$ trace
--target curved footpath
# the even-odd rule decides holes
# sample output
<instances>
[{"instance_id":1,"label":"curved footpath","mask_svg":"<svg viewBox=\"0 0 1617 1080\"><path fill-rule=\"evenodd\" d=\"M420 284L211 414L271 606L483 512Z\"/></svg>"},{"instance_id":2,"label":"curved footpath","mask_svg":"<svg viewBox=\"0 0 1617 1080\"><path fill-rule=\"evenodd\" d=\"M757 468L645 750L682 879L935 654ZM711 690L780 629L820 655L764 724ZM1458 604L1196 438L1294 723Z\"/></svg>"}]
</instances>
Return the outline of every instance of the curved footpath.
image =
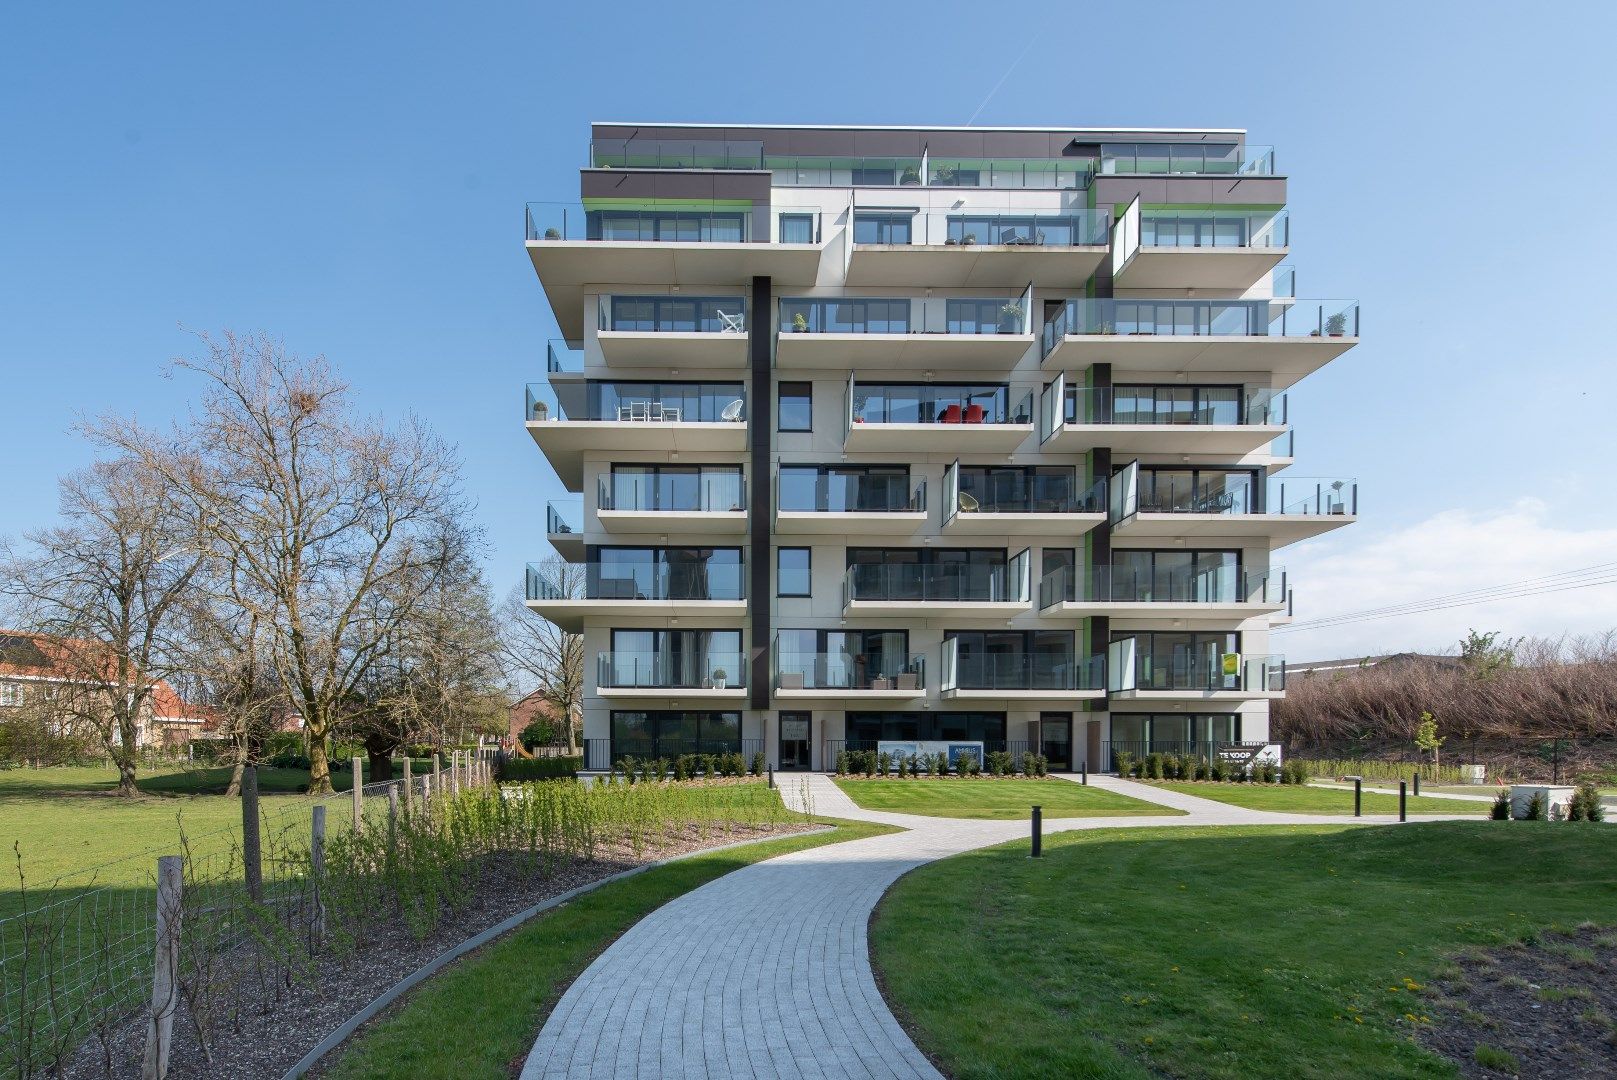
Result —
<instances>
[{"instance_id":1,"label":"curved footpath","mask_svg":"<svg viewBox=\"0 0 1617 1080\"><path fill-rule=\"evenodd\" d=\"M869 811L859 808L823 774L777 776L787 803L801 810L806 795L815 814L899 825L905 832L827 845L744 867L671 901L636 924L598 957L564 994L536 1040L520 1074L524 1080L546 1077L863 1078L940 1076L896 1021L876 987L868 956L867 920L883 893L906 871L936 859L1028 836L1028 822L952 819ZM1188 812L1184 816L1045 819L1046 833L1084 829L1269 824L1394 823L1396 816L1349 817L1283 814L1249 810L1111 777L1090 776L1090 785Z\"/></svg>"}]
</instances>

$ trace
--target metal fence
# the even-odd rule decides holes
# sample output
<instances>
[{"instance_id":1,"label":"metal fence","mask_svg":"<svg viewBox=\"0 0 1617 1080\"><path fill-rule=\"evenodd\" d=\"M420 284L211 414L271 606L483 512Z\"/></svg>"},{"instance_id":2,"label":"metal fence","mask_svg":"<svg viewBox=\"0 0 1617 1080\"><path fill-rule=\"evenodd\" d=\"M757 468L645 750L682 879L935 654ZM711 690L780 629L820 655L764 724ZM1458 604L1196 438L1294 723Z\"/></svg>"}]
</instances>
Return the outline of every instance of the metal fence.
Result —
<instances>
[{"instance_id":1,"label":"metal fence","mask_svg":"<svg viewBox=\"0 0 1617 1080\"><path fill-rule=\"evenodd\" d=\"M88 1040L100 1040L99 1052L111 1052L111 1039L144 1007L169 1024L181 999L193 1013L206 1007L224 1015L254 988L243 984L240 955L227 964L226 955L248 951L259 987L272 986L313 964L325 931L320 885L324 842L344 830L387 827L401 813L428 800L493 782L493 762L489 753L466 751L426 774L403 776L327 796L260 799L253 768L244 777L241 825L195 835L177 827L173 843L46 882L33 882L21 857L16 900L0 908L0 1076L57 1075Z\"/></svg>"},{"instance_id":2,"label":"metal fence","mask_svg":"<svg viewBox=\"0 0 1617 1080\"><path fill-rule=\"evenodd\" d=\"M1469 737L1447 735L1435 756L1409 740L1282 741L1284 755L1317 763L1323 770L1337 774L1383 775L1389 779L1421 773L1426 779L1456 783L1533 782L1568 783L1587 778L1602 786L1617 786L1617 737L1599 738L1549 736L1508 738Z\"/></svg>"}]
</instances>

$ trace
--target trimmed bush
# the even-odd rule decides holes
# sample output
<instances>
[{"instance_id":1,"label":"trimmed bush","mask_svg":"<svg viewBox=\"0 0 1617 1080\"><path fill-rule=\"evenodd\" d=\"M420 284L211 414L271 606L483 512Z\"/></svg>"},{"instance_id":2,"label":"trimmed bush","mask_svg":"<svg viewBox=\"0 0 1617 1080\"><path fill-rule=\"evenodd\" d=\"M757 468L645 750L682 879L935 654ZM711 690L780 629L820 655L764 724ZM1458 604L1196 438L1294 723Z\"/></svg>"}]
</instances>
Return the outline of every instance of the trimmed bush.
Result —
<instances>
[{"instance_id":1,"label":"trimmed bush","mask_svg":"<svg viewBox=\"0 0 1617 1080\"><path fill-rule=\"evenodd\" d=\"M849 756L847 750L839 750L836 755L835 760L835 770L837 775L842 776L848 775L849 767Z\"/></svg>"},{"instance_id":2,"label":"trimmed bush","mask_svg":"<svg viewBox=\"0 0 1617 1080\"><path fill-rule=\"evenodd\" d=\"M753 756L751 767L751 773L755 776L760 776L764 774L766 770L766 759L763 752L759 751Z\"/></svg>"},{"instance_id":3,"label":"trimmed bush","mask_svg":"<svg viewBox=\"0 0 1617 1080\"><path fill-rule=\"evenodd\" d=\"M1132 775L1135 758L1132 753L1125 751L1119 751L1114 754L1114 762L1118 775L1125 777Z\"/></svg>"},{"instance_id":4,"label":"trimmed bush","mask_svg":"<svg viewBox=\"0 0 1617 1080\"><path fill-rule=\"evenodd\" d=\"M1568 809L1568 819L1574 821L1584 821L1601 822L1604 817L1604 809L1601 804L1598 790L1592 781L1584 780L1577 785Z\"/></svg>"},{"instance_id":5,"label":"trimmed bush","mask_svg":"<svg viewBox=\"0 0 1617 1080\"><path fill-rule=\"evenodd\" d=\"M892 767L892 759L889 752L879 752L877 762L877 770L880 775L884 777L890 775Z\"/></svg>"},{"instance_id":6,"label":"trimmed bush","mask_svg":"<svg viewBox=\"0 0 1617 1080\"><path fill-rule=\"evenodd\" d=\"M499 765L497 771L497 781L501 783L515 783L548 779L574 778L583 765L582 757L545 757L526 759L507 757ZM624 762L619 762L620 770L627 771Z\"/></svg>"},{"instance_id":7,"label":"trimmed bush","mask_svg":"<svg viewBox=\"0 0 1617 1080\"><path fill-rule=\"evenodd\" d=\"M1526 808L1523 820L1541 821L1546 819L1546 812L1545 801L1541 792L1534 792Z\"/></svg>"},{"instance_id":8,"label":"trimmed bush","mask_svg":"<svg viewBox=\"0 0 1617 1080\"><path fill-rule=\"evenodd\" d=\"M1508 788L1501 787L1491 808L1490 817L1494 820L1509 820L1511 816L1511 802Z\"/></svg>"},{"instance_id":9,"label":"trimmed bush","mask_svg":"<svg viewBox=\"0 0 1617 1080\"><path fill-rule=\"evenodd\" d=\"M1163 755L1159 753L1149 753L1145 760L1146 774L1145 779L1158 780L1163 779Z\"/></svg>"}]
</instances>

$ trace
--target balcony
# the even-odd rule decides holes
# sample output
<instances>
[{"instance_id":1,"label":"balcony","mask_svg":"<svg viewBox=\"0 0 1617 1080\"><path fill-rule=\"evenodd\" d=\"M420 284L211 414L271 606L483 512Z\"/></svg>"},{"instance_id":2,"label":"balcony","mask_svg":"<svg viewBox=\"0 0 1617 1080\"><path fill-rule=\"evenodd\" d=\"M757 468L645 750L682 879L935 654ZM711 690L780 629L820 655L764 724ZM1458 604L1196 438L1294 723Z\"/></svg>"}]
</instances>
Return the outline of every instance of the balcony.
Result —
<instances>
[{"instance_id":1,"label":"balcony","mask_svg":"<svg viewBox=\"0 0 1617 1080\"><path fill-rule=\"evenodd\" d=\"M1238 386L1146 386L1088 387L1069 385L1065 371L1041 391L1041 448L1047 452L1082 453L1101 446L1123 454L1186 454L1213 455L1237 460L1265 448L1287 433L1287 396L1268 389L1248 391Z\"/></svg>"},{"instance_id":2,"label":"balcony","mask_svg":"<svg viewBox=\"0 0 1617 1080\"><path fill-rule=\"evenodd\" d=\"M1360 324L1358 302L1350 300L1228 300L1072 299L1042 328L1041 349L1045 366L1075 370L1101 362L1112 363L1114 379L1127 375L1197 374L1207 372L1264 372L1271 386L1282 390L1357 344Z\"/></svg>"},{"instance_id":3,"label":"balcony","mask_svg":"<svg viewBox=\"0 0 1617 1080\"><path fill-rule=\"evenodd\" d=\"M754 276L769 276L782 285L813 285L825 246L819 208L778 207L740 202L689 200L598 200L583 203L529 203L525 215L526 248L564 334L575 340L583 335L583 286L596 283L647 282L676 285L748 286Z\"/></svg>"},{"instance_id":4,"label":"balcony","mask_svg":"<svg viewBox=\"0 0 1617 1080\"><path fill-rule=\"evenodd\" d=\"M977 383L915 383L859 382L851 375L844 393L844 448L850 451L905 453L956 451L963 453L1011 453L1034 435L1033 388Z\"/></svg>"},{"instance_id":5,"label":"balcony","mask_svg":"<svg viewBox=\"0 0 1617 1080\"><path fill-rule=\"evenodd\" d=\"M669 549L677 557L670 560L647 560L636 562L591 560L582 564L583 574L558 580L542 568L529 564L525 581L527 606L568 632L582 632L585 617L640 619L678 617L744 617L746 613L745 590L745 562L738 549L719 549L736 555L721 562L698 556L703 549ZM698 557L682 562L678 559L694 552Z\"/></svg>"},{"instance_id":6,"label":"balcony","mask_svg":"<svg viewBox=\"0 0 1617 1080\"><path fill-rule=\"evenodd\" d=\"M1276 568L1261 572L1241 571L1230 565L1202 573L1178 572L1136 573L1122 567L1107 565L1075 571L1069 567L1051 571L1040 581L1038 601L1041 616L1056 618L1108 617L1135 620L1174 620L1176 625L1217 629L1247 618L1283 613L1289 609L1290 595L1284 570Z\"/></svg>"},{"instance_id":7,"label":"balcony","mask_svg":"<svg viewBox=\"0 0 1617 1080\"><path fill-rule=\"evenodd\" d=\"M1244 291L1263 280L1289 253L1289 217L1284 209L1249 210L1217 207L1143 211L1136 199L1114 226L1112 257L1114 286L1121 289L1160 290L1185 288Z\"/></svg>"},{"instance_id":8,"label":"balcony","mask_svg":"<svg viewBox=\"0 0 1617 1080\"><path fill-rule=\"evenodd\" d=\"M1029 291L1017 296L962 298L784 297L779 300L779 329L776 363L782 369L846 370L857 367L990 371L1008 371L1036 344L1029 313L1033 302Z\"/></svg>"},{"instance_id":9,"label":"balcony","mask_svg":"<svg viewBox=\"0 0 1617 1080\"><path fill-rule=\"evenodd\" d=\"M1077 159L1023 158L978 159L962 158L793 156L765 155L763 165L773 173L773 186L853 188L887 187L1046 190L1082 191L1089 187L1093 179L1093 162Z\"/></svg>"},{"instance_id":10,"label":"balcony","mask_svg":"<svg viewBox=\"0 0 1617 1080\"><path fill-rule=\"evenodd\" d=\"M1159 660L1138 648L1137 639L1127 638L1110 643L1106 664L1109 696L1119 700L1168 703L1179 703L1278 699L1285 694L1285 661L1282 655L1252 655L1236 653L1208 656L1198 652Z\"/></svg>"},{"instance_id":11,"label":"balcony","mask_svg":"<svg viewBox=\"0 0 1617 1080\"><path fill-rule=\"evenodd\" d=\"M843 583L843 607L846 614L877 616L959 617L1002 618L1026 612L1031 601L1029 550L1024 549L1007 562L995 564L930 563L854 564L847 569Z\"/></svg>"},{"instance_id":12,"label":"balcony","mask_svg":"<svg viewBox=\"0 0 1617 1080\"><path fill-rule=\"evenodd\" d=\"M830 703L915 701L924 697L927 690L925 656L916 653L908 658L839 652L802 652L783 649L777 636L773 651L775 697L779 700Z\"/></svg>"},{"instance_id":13,"label":"balcony","mask_svg":"<svg viewBox=\"0 0 1617 1080\"><path fill-rule=\"evenodd\" d=\"M546 501L546 535L552 546L564 560L573 563L583 561L585 553L585 545L580 527L583 519L582 501L576 500Z\"/></svg>"},{"instance_id":14,"label":"balcony","mask_svg":"<svg viewBox=\"0 0 1617 1080\"><path fill-rule=\"evenodd\" d=\"M1101 148L1099 174L1106 175L1170 176L1175 175L1206 176L1276 176L1274 150L1268 146L1197 143L1140 143L1136 144L1104 144Z\"/></svg>"},{"instance_id":15,"label":"balcony","mask_svg":"<svg viewBox=\"0 0 1617 1080\"><path fill-rule=\"evenodd\" d=\"M604 651L597 654L596 675L596 695L605 698L643 699L676 699L696 701L738 701L745 698L748 665L740 652L690 657L673 656L665 652L626 651Z\"/></svg>"},{"instance_id":16,"label":"balcony","mask_svg":"<svg viewBox=\"0 0 1617 1080\"><path fill-rule=\"evenodd\" d=\"M776 475L776 530L781 533L843 535L910 535L927 522L927 481L913 481L907 476L861 475L851 470L844 476L833 470L808 480ZM782 467L789 475L791 466Z\"/></svg>"},{"instance_id":17,"label":"balcony","mask_svg":"<svg viewBox=\"0 0 1617 1080\"><path fill-rule=\"evenodd\" d=\"M1097 700L1106 697L1105 658L1102 654L1086 657L1037 652L997 652L969 651L962 657L959 638L949 638L942 643L942 660L939 670L940 691L944 699L990 701L1050 701Z\"/></svg>"},{"instance_id":18,"label":"balcony","mask_svg":"<svg viewBox=\"0 0 1617 1080\"><path fill-rule=\"evenodd\" d=\"M1112 523L1114 545L1131 547L1171 538L1265 538L1273 548L1309 539L1355 522L1358 499L1357 483L1349 480L1271 482L1265 490L1235 471L1220 477L1215 469L1205 473L1217 479L1186 479L1182 474L1166 475L1147 473L1134 462L1112 477L1109 489L1109 517Z\"/></svg>"},{"instance_id":19,"label":"balcony","mask_svg":"<svg viewBox=\"0 0 1617 1080\"><path fill-rule=\"evenodd\" d=\"M740 467L680 469L664 465L656 478L645 474L616 472L598 477L597 518L603 531L615 534L638 535L677 533L683 535L724 535L745 533L747 524L745 483Z\"/></svg>"},{"instance_id":20,"label":"balcony","mask_svg":"<svg viewBox=\"0 0 1617 1080\"><path fill-rule=\"evenodd\" d=\"M850 286L950 287L1031 285L1041 288L1080 289L1103 263L1109 250L1109 211L1072 207L1029 208L1008 206L1002 198L988 206L976 195L930 196L915 201L936 203L925 206L856 205L853 210L853 232L846 279Z\"/></svg>"},{"instance_id":21,"label":"balcony","mask_svg":"<svg viewBox=\"0 0 1617 1080\"><path fill-rule=\"evenodd\" d=\"M1105 478L1079 491L1075 472L1069 467L1059 475L1040 475L1004 469L981 479L973 468L963 469L957 459L945 471L943 494L943 531L951 536L1048 536L1077 537L1106 521L1107 499Z\"/></svg>"},{"instance_id":22,"label":"balcony","mask_svg":"<svg viewBox=\"0 0 1617 1080\"><path fill-rule=\"evenodd\" d=\"M528 384L524 415L527 429L567 489L576 493L582 489L583 458L587 452L632 451L719 453L741 454L748 444L744 389L741 383L651 383L569 382Z\"/></svg>"},{"instance_id":23,"label":"balcony","mask_svg":"<svg viewBox=\"0 0 1617 1080\"><path fill-rule=\"evenodd\" d=\"M746 299L742 296L628 295L602 295L597 298L597 339L604 361L613 367L700 368L741 368L747 365Z\"/></svg>"},{"instance_id":24,"label":"balcony","mask_svg":"<svg viewBox=\"0 0 1617 1080\"><path fill-rule=\"evenodd\" d=\"M547 378L554 382L565 382L583 378L584 371L584 350L581 343L564 339L551 339L547 342L546 357L546 366Z\"/></svg>"}]
</instances>

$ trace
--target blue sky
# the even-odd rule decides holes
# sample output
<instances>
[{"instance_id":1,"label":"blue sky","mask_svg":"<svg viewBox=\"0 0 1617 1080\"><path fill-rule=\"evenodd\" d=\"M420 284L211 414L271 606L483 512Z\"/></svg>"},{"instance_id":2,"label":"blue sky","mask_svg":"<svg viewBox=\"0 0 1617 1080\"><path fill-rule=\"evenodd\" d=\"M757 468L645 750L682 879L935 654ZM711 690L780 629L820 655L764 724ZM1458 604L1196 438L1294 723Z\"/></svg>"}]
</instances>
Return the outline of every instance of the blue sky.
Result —
<instances>
[{"instance_id":1,"label":"blue sky","mask_svg":"<svg viewBox=\"0 0 1617 1080\"><path fill-rule=\"evenodd\" d=\"M1367 342L1293 392L1300 475L1358 477L1364 523L1286 554L1303 617L1345 612L1617 559L1617 497L1611 493L1613 345L1607 330L1617 216L1608 206L1616 165L1610 5L1244 4L1215 19L1209 4L1104 5L1037 3L1000 7L940 3L784 5L545 4L11 5L0 19L0 458L0 532L13 533L54 518L56 474L86 462L89 451L69 430L78 414L116 411L159 423L181 410L194 385L160 377L165 361L194 347L186 329L266 330L338 364L366 408L392 415L415 409L458 445L491 542L490 574L502 592L544 548L543 502L560 491L518 422L523 382L543 377L543 342L556 333L520 244L523 202L575 198L591 120L964 124L1031 38L1035 43L978 115L978 124L1245 126L1291 176L1292 239L1301 295L1360 298ZM1612 587L1293 635L1292 656L1440 644L1474 624L1536 634L1617 626Z\"/></svg>"}]
</instances>

